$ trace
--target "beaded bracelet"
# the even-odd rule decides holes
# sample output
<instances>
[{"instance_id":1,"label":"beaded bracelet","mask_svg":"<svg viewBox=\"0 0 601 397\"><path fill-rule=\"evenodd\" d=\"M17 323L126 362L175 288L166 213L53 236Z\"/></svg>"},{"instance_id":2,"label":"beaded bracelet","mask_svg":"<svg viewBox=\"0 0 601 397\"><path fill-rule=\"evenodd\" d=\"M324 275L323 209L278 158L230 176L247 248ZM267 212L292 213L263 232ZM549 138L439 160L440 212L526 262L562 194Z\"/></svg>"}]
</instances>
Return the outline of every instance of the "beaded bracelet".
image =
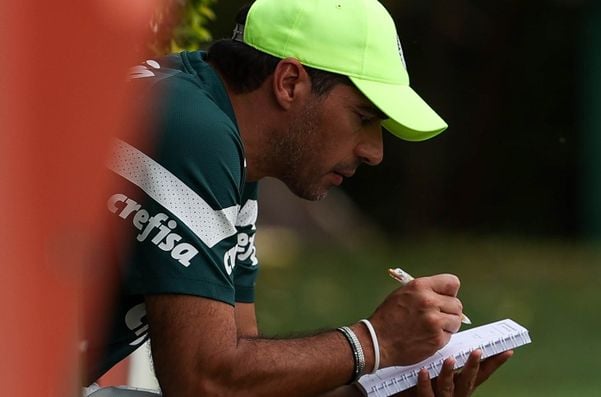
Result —
<instances>
[{"instance_id":1,"label":"beaded bracelet","mask_svg":"<svg viewBox=\"0 0 601 397\"><path fill-rule=\"evenodd\" d=\"M353 353L354 361L354 366L353 377L350 383L352 383L359 379L364 372L365 368L365 358L363 350L358 338L354 332L350 328L345 326L337 329L339 331L345 336L351 347Z\"/></svg>"}]
</instances>

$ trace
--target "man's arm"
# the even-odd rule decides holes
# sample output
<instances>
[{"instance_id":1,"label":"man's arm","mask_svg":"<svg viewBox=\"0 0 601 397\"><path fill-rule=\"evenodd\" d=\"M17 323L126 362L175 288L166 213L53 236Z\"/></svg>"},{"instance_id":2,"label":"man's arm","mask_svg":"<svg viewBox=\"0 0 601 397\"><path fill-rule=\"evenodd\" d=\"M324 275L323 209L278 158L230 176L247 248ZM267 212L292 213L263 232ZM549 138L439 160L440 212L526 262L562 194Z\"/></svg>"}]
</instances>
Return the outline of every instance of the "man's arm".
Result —
<instances>
[{"instance_id":1,"label":"man's arm","mask_svg":"<svg viewBox=\"0 0 601 397\"><path fill-rule=\"evenodd\" d=\"M258 337L258 328L256 319L255 304L247 303L236 303L235 310L235 316L238 333L238 337ZM355 385L346 385L336 388L336 389L321 395L318 397L361 397L363 395Z\"/></svg>"},{"instance_id":2,"label":"man's arm","mask_svg":"<svg viewBox=\"0 0 601 397\"><path fill-rule=\"evenodd\" d=\"M255 305L254 303L236 303L234 311L235 321L237 330L237 334L239 338L244 337L253 338L258 336L258 327L256 318Z\"/></svg>"},{"instance_id":3,"label":"man's arm","mask_svg":"<svg viewBox=\"0 0 601 397\"><path fill-rule=\"evenodd\" d=\"M352 352L344 336L335 330L304 338L281 340L273 340L238 335L237 318L253 318L251 306L242 307L238 315L232 306L218 301L185 295L155 295L146 298L152 347L157 377L166 396L229 396L244 395L279 396L284 390L289 397L318 395L345 384L350 380L353 370ZM460 325L461 304L455 296L459 287L457 278L448 274L419 279L393 292L370 318L380 338L382 365L399 365L417 362L433 353L447 342L452 332L456 332ZM366 352L367 370L373 367L373 348L367 331L361 323L352 326ZM252 325L244 325L244 329L252 329Z\"/></svg>"},{"instance_id":4,"label":"man's arm","mask_svg":"<svg viewBox=\"0 0 601 397\"><path fill-rule=\"evenodd\" d=\"M243 337L238 338L234 308L227 304L208 299L182 295L147 296L146 300L155 370L165 396L220 396L253 395L278 396L285 390L288 396L307 396L333 389L349 380L353 370L350 348L342 335L335 331L300 339L277 340Z\"/></svg>"}]
</instances>

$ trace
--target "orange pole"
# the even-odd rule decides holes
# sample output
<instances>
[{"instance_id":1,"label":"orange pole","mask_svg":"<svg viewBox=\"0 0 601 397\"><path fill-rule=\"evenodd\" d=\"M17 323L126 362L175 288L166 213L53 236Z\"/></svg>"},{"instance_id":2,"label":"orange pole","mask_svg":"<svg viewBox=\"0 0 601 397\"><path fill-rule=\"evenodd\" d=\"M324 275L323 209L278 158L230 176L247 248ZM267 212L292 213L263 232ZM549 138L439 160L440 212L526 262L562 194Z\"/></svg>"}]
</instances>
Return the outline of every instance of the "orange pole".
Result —
<instances>
[{"instance_id":1,"label":"orange pole","mask_svg":"<svg viewBox=\"0 0 601 397\"><path fill-rule=\"evenodd\" d=\"M89 296L90 291L108 291L103 263L98 258L102 248L97 246L100 217L104 208L103 195L107 183L103 166L108 147L108 135L127 127L131 107L124 94L127 67L140 61L131 49L142 42L150 19L151 1L141 0L120 1L116 0L55 1L10 0L0 2L0 186L0 250L2 267L0 279L0 311L2 318L0 329L0 384L2 395L19 397L58 396L63 397L79 393L78 343L81 324L78 313L83 296Z\"/></svg>"}]
</instances>

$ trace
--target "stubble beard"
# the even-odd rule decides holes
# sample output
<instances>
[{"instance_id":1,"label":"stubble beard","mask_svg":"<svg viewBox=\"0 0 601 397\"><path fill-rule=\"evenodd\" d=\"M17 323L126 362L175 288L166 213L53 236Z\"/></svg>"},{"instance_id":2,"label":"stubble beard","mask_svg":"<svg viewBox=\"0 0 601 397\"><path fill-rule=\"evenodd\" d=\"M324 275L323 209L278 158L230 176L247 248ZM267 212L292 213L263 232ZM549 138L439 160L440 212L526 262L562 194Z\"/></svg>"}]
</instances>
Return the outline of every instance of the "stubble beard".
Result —
<instances>
[{"instance_id":1,"label":"stubble beard","mask_svg":"<svg viewBox=\"0 0 601 397\"><path fill-rule=\"evenodd\" d=\"M318 109L317 101L307 105L296 121L291 123L283 136L273 146L272 153L280 171L278 178L296 195L304 199L315 201L323 199L327 196L327 190L319 184L321 175L314 169L316 156L315 151L319 149L319 134L316 121L321 116Z\"/></svg>"}]
</instances>

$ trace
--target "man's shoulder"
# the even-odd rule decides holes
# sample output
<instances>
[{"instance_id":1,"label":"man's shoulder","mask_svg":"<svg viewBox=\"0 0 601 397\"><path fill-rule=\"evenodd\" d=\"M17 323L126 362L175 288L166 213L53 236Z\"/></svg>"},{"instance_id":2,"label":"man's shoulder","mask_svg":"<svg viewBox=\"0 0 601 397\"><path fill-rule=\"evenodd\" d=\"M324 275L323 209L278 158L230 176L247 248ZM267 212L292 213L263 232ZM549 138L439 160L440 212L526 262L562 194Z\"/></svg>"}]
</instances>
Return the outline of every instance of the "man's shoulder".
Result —
<instances>
[{"instance_id":1,"label":"man's shoulder","mask_svg":"<svg viewBox=\"0 0 601 397\"><path fill-rule=\"evenodd\" d=\"M227 117L231 119L235 119L229 98L224 85L216 71L205 61L201 52L183 52L151 60L147 60L130 70L130 80L133 84L137 94L142 97L144 101L150 101L171 104L185 109L186 105L194 107L198 110L207 109L203 113L217 117ZM218 108L220 112L213 112Z\"/></svg>"},{"instance_id":2,"label":"man's shoulder","mask_svg":"<svg viewBox=\"0 0 601 397\"><path fill-rule=\"evenodd\" d=\"M186 52L179 54L173 54L163 58L145 61L142 69L138 69L138 77L133 80L146 80L136 88L146 127L157 132L155 143L159 145L175 140L188 147L199 144L203 147L237 146L241 144L238 128L232 106L224 86L216 73L208 64L204 63L197 53L194 57Z\"/></svg>"},{"instance_id":3,"label":"man's shoulder","mask_svg":"<svg viewBox=\"0 0 601 397\"><path fill-rule=\"evenodd\" d=\"M181 54L172 54L170 55L146 60L131 68L129 72L128 79L138 93L146 94L156 88L156 86L161 84L176 85L182 84L186 85L194 82L193 75L183 61Z\"/></svg>"}]
</instances>

